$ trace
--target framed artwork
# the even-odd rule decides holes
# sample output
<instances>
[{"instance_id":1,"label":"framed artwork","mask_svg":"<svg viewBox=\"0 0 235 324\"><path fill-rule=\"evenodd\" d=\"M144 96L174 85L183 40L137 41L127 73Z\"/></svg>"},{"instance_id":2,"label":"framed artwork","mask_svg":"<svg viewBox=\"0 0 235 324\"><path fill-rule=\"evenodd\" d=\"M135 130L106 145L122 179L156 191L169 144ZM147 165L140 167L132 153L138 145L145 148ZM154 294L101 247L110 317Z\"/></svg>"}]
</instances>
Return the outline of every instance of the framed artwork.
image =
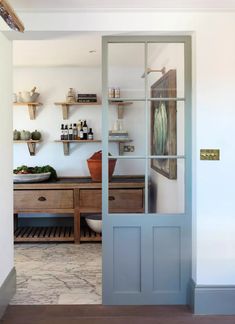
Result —
<instances>
[{"instance_id":1,"label":"framed artwork","mask_svg":"<svg viewBox=\"0 0 235 324\"><path fill-rule=\"evenodd\" d=\"M177 155L177 128L176 113L176 101L151 101L151 155ZM170 70L151 86L151 98L176 98L177 94L176 83L176 70ZM170 179L177 179L177 159L151 159L151 168L157 171L157 172Z\"/></svg>"}]
</instances>

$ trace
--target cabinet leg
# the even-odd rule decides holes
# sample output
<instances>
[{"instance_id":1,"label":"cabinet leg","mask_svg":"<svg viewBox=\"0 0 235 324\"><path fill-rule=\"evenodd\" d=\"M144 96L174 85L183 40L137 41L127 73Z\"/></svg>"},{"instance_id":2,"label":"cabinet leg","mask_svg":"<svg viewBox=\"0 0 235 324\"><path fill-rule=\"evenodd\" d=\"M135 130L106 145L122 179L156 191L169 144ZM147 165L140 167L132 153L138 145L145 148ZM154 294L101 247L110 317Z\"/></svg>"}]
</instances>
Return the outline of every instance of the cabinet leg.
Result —
<instances>
[{"instance_id":1,"label":"cabinet leg","mask_svg":"<svg viewBox=\"0 0 235 324\"><path fill-rule=\"evenodd\" d=\"M14 213L14 227L13 225L14 231L18 228L18 214L16 213Z\"/></svg>"},{"instance_id":2,"label":"cabinet leg","mask_svg":"<svg viewBox=\"0 0 235 324\"><path fill-rule=\"evenodd\" d=\"M80 213L78 209L75 209L74 216L74 240L76 244L80 244Z\"/></svg>"}]
</instances>

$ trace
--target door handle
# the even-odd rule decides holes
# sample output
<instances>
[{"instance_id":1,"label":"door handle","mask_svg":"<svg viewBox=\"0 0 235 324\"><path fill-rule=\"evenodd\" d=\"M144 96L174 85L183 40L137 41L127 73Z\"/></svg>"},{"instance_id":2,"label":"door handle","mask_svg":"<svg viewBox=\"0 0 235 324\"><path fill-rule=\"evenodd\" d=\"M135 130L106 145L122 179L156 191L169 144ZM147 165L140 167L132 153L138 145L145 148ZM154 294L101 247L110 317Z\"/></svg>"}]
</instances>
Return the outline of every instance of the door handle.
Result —
<instances>
[{"instance_id":1,"label":"door handle","mask_svg":"<svg viewBox=\"0 0 235 324\"><path fill-rule=\"evenodd\" d=\"M115 199L115 197L113 196L109 196L109 201L114 201Z\"/></svg>"},{"instance_id":2,"label":"door handle","mask_svg":"<svg viewBox=\"0 0 235 324\"><path fill-rule=\"evenodd\" d=\"M42 196L37 199L40 201L46 201L46 198Z\"/></svg>"}]
</instances>

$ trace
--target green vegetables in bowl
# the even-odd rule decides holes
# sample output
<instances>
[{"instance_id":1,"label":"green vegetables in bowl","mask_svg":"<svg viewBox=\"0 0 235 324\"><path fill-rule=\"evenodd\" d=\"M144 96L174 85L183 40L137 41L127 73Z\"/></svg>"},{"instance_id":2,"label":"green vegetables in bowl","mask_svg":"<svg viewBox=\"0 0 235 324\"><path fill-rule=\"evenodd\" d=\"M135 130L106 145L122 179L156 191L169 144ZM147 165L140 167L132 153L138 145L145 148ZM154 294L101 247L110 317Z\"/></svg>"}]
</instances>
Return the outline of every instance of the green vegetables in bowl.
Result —
<instances>
[{"instance_id":1,"label":"green vegetables in bowl","mask_svg":"<svg viewBox=\"0 0 235 324\"><path fill-rule=\"evenodd\" d=\"M23 165L13 170L13 173L16 174L37 174L50 172L51 173L50 178L52 180L57 180L57 174L55 169L49 165L38 167L40 166L31 167L25 166L27 165Z\"/></svg>"}]
</instances>

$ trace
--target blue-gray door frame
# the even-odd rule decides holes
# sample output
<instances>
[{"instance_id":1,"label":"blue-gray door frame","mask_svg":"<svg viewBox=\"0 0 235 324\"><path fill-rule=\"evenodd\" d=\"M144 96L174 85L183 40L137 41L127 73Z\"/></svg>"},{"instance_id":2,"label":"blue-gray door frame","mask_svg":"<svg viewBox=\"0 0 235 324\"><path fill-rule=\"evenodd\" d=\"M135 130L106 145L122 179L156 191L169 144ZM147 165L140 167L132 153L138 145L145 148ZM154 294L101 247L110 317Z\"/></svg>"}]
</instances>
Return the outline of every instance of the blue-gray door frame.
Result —
<instances>
[{"instance_id":1,"label":"blue-gray door frame","mask_svg":"<svg viewBox=\"0 0 235 324\"><path fill-rule=\"evenodd\" d=\"M191 161L192 139L191 104L192 100L191 45L191 36L104 36L102 42L102 100L103 104L102 117L102 137L103 141L102 174L102 206L103 228L103 304L109 305L154 304L187 304L187 291L191 276L192 234L191 230L192 208L192 165ZM181 214L150 214L146 210L145 214L108 214L108 106L108 46L112 43L144 43L146 48L148 43L184 43L184 74L185 82L184 86L185 118L185 156L174 156L171 158L183 158L185 162L185 212ZM147 102L147 92L143 101ZM145 74L147 71L147 63L145 63ZM148 183L148 177L146 177L146 186Z\"/></svg>"}]
</instances>

